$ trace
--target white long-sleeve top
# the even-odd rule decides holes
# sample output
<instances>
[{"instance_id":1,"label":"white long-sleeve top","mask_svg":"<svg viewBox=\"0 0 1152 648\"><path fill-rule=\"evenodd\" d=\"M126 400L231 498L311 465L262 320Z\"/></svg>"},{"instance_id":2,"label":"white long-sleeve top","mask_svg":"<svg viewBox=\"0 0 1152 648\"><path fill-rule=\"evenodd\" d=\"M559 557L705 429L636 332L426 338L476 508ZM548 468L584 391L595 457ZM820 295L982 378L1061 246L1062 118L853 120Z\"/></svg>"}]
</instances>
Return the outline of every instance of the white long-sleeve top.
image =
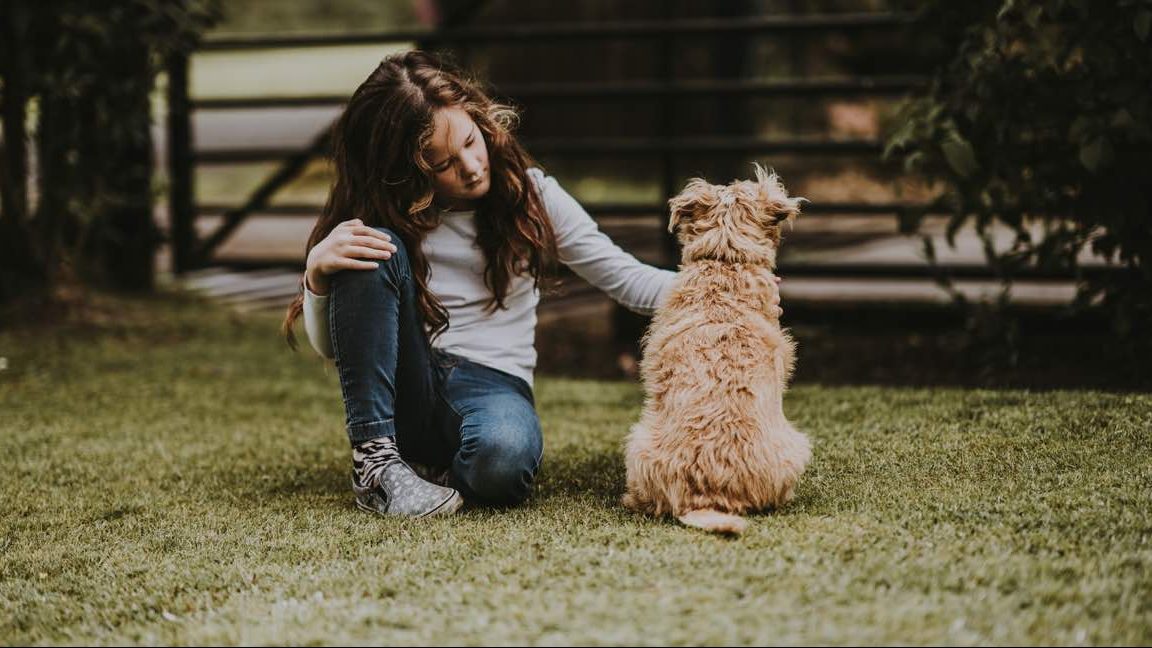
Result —
<instances>
[{"instance_id":1,"label":"white long-sleeve top","mask_svg":"<svg viewBox=\"0 0 1152 648\"><path fill-rule=\"evenodd\" d=\"M505 300L506 309L485 312L492 293L484 284L485 257L476 242L475 211L443 211L441 224L427 235L422 246L430 267L428 287L448 311L449 327L433 343L435 347L520 377L532 385L537 356L534 345L539 293L530 277L522 275L511 278ZM598 227L587 211L551 177L535 166L527 171L539 190L556 236L559 260L591 284L600 289L624 307L649 316L667 297L676 273L644 264L612 242ZM306 288L303 312L306 332L313 347L324 357L333 358L329 326L329 297L317 295Z\"/></svg>"}]
</instances>

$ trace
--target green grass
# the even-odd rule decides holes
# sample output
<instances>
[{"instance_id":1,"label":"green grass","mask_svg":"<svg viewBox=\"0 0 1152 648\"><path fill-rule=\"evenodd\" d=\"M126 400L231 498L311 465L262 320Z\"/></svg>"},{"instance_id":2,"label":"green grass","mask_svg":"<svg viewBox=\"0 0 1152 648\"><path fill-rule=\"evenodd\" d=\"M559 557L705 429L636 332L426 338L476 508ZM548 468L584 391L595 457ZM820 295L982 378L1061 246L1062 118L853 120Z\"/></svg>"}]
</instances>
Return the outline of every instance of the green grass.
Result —
<instances>
[{"instance_id":1,"label":"green grass","mask_svg":"<svg viewBox=\"0 0 1152 648\"><path fill-rule=\"evenodd\" d=\"M642 402L635 384L540 378L537 390L547 449L537 490L528 505L510 510L477 510L449 519L414 521L373 517L352 507L339 381L311 354L291 354L276 337L274 317L234 315L187 298L170 296L147 301L100 298L84 317L99 324L27 327L0 333L0 518L0 644L117 644L342 644L497 643L1146 644L1152 642L1152 443L1152 395L1108 392L797 386L787 397L786 412L815 439L815 458L791 508L755 519L747 536L731 541L630 514L616 504L624 481L619 445Z\"/></svg>"}]
</instances>

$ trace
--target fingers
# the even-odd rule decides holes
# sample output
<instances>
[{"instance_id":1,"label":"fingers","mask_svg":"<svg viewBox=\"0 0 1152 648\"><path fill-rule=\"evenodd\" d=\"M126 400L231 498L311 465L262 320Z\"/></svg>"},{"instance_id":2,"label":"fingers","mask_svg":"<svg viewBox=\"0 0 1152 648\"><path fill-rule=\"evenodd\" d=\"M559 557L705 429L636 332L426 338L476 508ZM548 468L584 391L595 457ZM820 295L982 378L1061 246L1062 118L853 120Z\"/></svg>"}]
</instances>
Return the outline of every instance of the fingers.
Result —
<instances>
[{"instance_id":1,"label":"fingers","mask_svg":"<svg viewBox=\"0 0 1152 648\"><path fill-rule=\"evenodd\" d=\"M346 258L335 263L333 272L344 269L365 270L373 270L379 267L377 262Z\"/></svg>"},{"instance_id":2,"label":"fingers","mask_svg":"<svg viewBox=\"0 0 1152 648\"><path fill-rule=\"evenodd\" d=\"M392 255L392 251L384 250L362 246L353 245L343 248L342 256L346 258L389 259Z\"/></svg>"},{"instance_id":3,"label":"fingers","mask_svg":"<svg viewBox=\"0 0 1152 648\"><path fill-rule=\"evenodd\" d=\"M336 257L328 260L319 265L317 270L323 275L332 275L341 271L350 269L355 270L373 270L379 268L379 262L367 259L360 259L349 257Z\"/></svg>"},{"instance_id":4,"label":"fingers","mask_svg":"<svg viewBox=\"0 0 1152 648\"><path fill-rule=\"evenodd\" d=\"M352 219L350 220L342 221L333 229L332 233L345 232L365 227L361 219Z\"/></svg>"},{"instance_id":5,"label":"fingers","mask_svg":"<svg viewBox=\"0 0 1152 648\"><path fill-rule=\"evenodd\" d=\"M374 228L361 225L352 228L352 233L355 235L375 238L385 242L390 242L391 238L389 235Z\"/></svg>"},{"instance_id":6,"label":"fingers","mask_svg":"<svg viewBox=\"0 0 1152 648\"><path fill-rule=\"evenodd\" d=\"M341 227L352 230L352 234L377 237L384 241L390 241L391 237L387 234L373 227L365 225L361 219L351 219L340 223L337 227Z\"/></svg>"},{"instance_id":7,"label":"fingers","mask_svg":"<svg viewBox=\"0 0 1152 648\"><path fill-rule=\"evenodd\" d=\"M362 247L374 248L380 250L384 250L394 254L397 250L397 246L388 239L381 239L377 237L359 235L351 237L349 244Z\"/></svg>"}]
</instances>

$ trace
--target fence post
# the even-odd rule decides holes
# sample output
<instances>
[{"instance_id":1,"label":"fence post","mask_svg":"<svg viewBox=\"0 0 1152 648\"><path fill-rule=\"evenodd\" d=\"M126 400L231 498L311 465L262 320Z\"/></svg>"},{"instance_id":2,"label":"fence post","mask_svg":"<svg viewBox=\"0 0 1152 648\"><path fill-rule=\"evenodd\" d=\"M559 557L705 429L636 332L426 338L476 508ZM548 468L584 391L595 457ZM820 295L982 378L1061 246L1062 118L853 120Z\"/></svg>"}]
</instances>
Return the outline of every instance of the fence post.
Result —
<instances>
[{"instance_id":1,"label":"fence post","mask_svg":"<svg viewBox=\"0 0 1152 648\"><path fill-rule=\"evenodd\" d=\"M676 134L676 106L675 95L671 90L676 78L674 65L675 39L672 34L661 34L656 42L658 61L658 77L661 88L658 97L658 128L656 136L661 146L659 175L661 199L661 238L659 266L674 269L678 267L680 255L679 247L675 235L667 232L667 226L670 215L667 208L667 201L677 193L676 154L667 144ZM626 375L633 376L639 371L638 363L641 355L640 341L650 321L649 317L639 315L616 304L613 309L612 326L618 366ZM665 25L673 20L675 14L671 2L660 3L660 18Z\"/></svg>"},{"instance_id":2,"label":"fence post","mask_svg":"<svg viewBox=\"0 0 1152 648\"><path fill-rule=\"evenodd\" d=\"M664 267L674 269L678 267L680 259L680 249L675 234L667 231L667 226L670 215L667 210L667 201L678 193L675 155L669 147L664 147L661 156L661 199L664 205L664 216L662 232ZM676 76L674 66L675 44L673 35L665 34L660 37L658 48L660 81L666 90L674 84ZM676 135L675 113L676 95L671 92L663 92L660 99L658 137L665 143ZM670 3L661 3L663 20L669 23L673 18L673 10Z\"/></svg>"},{"instance_id":3,"label":"fence post","mask_svg":"<svg viewBox=\"0 0 1152 648\"><path fill-rule=\"evenodd\" d=\"M188 55L176 52L168 60L167 117L168 141L169 201L170 231L173 260L173 273L180 274L192 269L200 263L195 257L196 243L194 185L194 166L192 156L192 132L190 104L188 96Z\"/></svg>"}]
</instances>

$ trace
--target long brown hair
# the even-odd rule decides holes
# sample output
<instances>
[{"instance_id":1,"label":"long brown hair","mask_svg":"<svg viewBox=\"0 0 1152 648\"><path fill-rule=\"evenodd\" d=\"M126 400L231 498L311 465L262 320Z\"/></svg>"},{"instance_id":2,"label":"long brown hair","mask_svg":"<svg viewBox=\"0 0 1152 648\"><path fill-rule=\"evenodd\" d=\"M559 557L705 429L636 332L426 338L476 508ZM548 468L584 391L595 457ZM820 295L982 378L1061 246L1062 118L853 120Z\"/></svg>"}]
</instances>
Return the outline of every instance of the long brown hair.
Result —
<instances>
[{"instance_id":1,"label":"long brown hair","mask_svg":"<svg viewBox=\"0 0 1152 648\"><path fill-rule=\"evenodd\" d=\"M422 155L434 132L434 112L455 106L464 109L482 132L489 150L490 189L476 205L477 241L486 259L485 283L491 291L490 311L505 307L504 301L512 276L527 272L537 285L556 258L556 237L540 198L526 171L536 164L511 133L519 121L515 108L495 102L448 60L428 52L415 50L388 56L356 90L333 128L332 146L335 180L324 208L306 243L306 254L341 222L358 217L368 226L387 227L398 235L408 252L417 289L418 305L427 331L433 339L449 327L448 312L428 289L429 266L421 245L428 232L439 226L439 212L433 205L433 172ZM291 347L296 348L293 324L303 311L303 282L301 291L289 307L281 329Z\"/></svg>"}]
</instances>

